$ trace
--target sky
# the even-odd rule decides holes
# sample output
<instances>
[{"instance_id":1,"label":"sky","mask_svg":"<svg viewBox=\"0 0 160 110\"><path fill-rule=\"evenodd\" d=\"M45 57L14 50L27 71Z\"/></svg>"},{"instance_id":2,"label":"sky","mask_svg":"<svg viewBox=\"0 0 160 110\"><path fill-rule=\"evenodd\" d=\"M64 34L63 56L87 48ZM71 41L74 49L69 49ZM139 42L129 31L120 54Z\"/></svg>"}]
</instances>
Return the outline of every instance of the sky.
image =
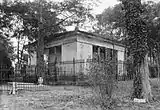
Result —
<instances>
[{"instance_id":1,"label":"sky","mask_svg":"<svg viewBox=\"0 0 160 110\"><path fill-rule=\"evenodd\" d=\"M98 0L102 3L99 4L99 6L95 7L93 11L95 14L99 14L103 12L103 10L109 7L112 7L117 4L120 3L118 0ZM146 1L150 1L159 2L160 0L141 0L142 2Z\"/></svg>"},{"instance_id":2,"label":"sky","mask_svg":"<svg viewBox=\"0 0 160 110\"><path fill-rule=\"evenodd\" d=\"M115 6L113 5L120 3L116 0L100 0L100 2L97 7L94 8L93 12L96 14L101 14L99 13L103 12L104 9L110 7Z\"/></svg>"}]
</instances>

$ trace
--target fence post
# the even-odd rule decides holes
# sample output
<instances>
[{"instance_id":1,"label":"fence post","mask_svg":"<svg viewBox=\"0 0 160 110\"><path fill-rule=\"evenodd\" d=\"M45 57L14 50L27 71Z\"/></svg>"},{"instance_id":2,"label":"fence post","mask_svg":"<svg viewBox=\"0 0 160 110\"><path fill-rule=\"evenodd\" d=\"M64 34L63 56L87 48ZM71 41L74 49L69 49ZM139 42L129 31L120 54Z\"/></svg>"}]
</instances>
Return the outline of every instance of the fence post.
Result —
<instances>
[{"instance_id":1,"label":"fence post","mask_svg":"<svg viewBox=\"0 0 160 110\"><path fill-rule=\"evenodd\" d=\"M55 81L57 84L58 79L57 81L58 77L57 79L57 57L55 58L54 67L54 75Z\"/></svg>"},{"instance_id":2,"label":"fence post","mask_svg":"<svg viewBox=\"0 0 160 110\"><path fill-rule=\"evenodd\" d=\"M76 78L75 67L75 58L73 58L73 81L76 82Z\"/></svg>"},{"instance_id":3,"label":"fence post","mask_svg":"<svg viewBox=\"0 0 160 110\"><path fill-rule=\"evenodd\" d=\"M12 93L14 96L16 93L16 82L13 82L12 85L13 88Z\"/></svg>"},{"instance_id":4,"label":"fence post","mask_svg":"<svg viewBox=\"0 0 160 110\"><path fill-rule=\"evenodd\" d=\"M14 80L12 84L12 94L15 95L16 93L16 74L20 73L19 72L19 64L16 64L15 66L14 79Z\"/></svg>"},{"instance_id":5,"label":"fence post","mask_svg":"<svg viewBox=\"0 0 160 110\"><path fill-rule=\"evenodd\" d=\"M2 65L0 65L0 85L2 82Z\"/></svg>"},{"instance_id":6,"label":"fence post","mask_svg":"<svg viewBox=\"0 0 160 110\"><path fill-rule=\"evenodd\" d=\"M75 58L73 58L73 73L75 76Z\"/></svg>"}]
</instances>

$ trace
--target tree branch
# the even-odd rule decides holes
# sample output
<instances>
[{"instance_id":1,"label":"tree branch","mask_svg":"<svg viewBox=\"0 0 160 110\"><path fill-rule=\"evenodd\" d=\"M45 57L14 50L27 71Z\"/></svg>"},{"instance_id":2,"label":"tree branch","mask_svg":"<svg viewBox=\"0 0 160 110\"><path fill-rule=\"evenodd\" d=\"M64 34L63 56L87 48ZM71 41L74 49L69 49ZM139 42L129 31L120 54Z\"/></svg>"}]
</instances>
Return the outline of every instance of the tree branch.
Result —
<instances>
[{"instance_id":1,"label":"tree branch","mask_svg":"<svg viewBox=\"0 0 160 110\"><path fill-rule=\"evenodd\" d=\"M64 19L63 19L59 22L58 23L53 25L49 27L44 27L42 30L42 31L48 28L57 26L65 21L74 15L75 15L75 13L69 16Z\"/></svg>"}]
</instances>

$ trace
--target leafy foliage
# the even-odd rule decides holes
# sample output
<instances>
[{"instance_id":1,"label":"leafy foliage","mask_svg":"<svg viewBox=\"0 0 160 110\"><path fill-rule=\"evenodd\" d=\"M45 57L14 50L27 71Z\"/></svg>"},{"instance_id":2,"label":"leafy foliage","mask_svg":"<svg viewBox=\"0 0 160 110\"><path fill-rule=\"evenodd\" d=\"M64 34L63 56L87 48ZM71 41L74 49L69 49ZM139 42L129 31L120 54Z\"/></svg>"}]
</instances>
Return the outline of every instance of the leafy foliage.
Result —
<instances>
[{"instance_id":1,"label":"leafy foliage","mask_svg":"<svg viewBox=\"0 0 160 110\"><path fill-rule=\"evenodd\" d=\"M113 99L112 98L113 93L116 85L116 76L113 69L113 65L114 65L116 64L111 61L107 61L107 60L105 61L96 59L92 63L91 61L90 67L88 71L88 76L90 85L92 85L93 89L96 93L98 97L97 97L99 102L101 106L104 110L106 109L113 108L111 107L115 104Z\"/></svg>"},{"instance_id":2,"label":"leafy foliage","mask_svg":"<svg viewBox=\"0 0 160 110\"><path fill-rule=\"evenodd\" d=\"M65 26L82 23L88 18L93 18L93 17L90 13L91 8L86 7L83 0L68 0L61 2L56 3L51 1L49 2L45 0L42 0L42 2L40 5L38 0L34 0L33 2L21 2L23 1L6 2L2 4L1 4L0 8L2 12L3 12L7 19L10 17L10 18L13 18L8 20L9 22L10 25L11 23L11 21L17 21L15 24L17 24L21 25L21 29L17 29L22 31L18 31L14 29L13 32L16 33L13 37L20 33L24 35L22 36L29 36L27 37L31 40L35 39L36 41L38 37L39 25L40 7L42 8L41 17L42 15L43 29L39 31L43 32L44 36L49 36L54 33L56 32L65 31ZM15 28L15 25L11 28ZM6 23L8 22L3 22Z\"/></svg>"},{"instance_id":3,"label":"leafy foliage","mask_svg":"<svg viewBox=\"0 0 160 110\"><path fill-rule=\"evenodd\" d=\"M127 2L129 1L123 1L124 7L123 6L125 13L125 27L127 31L128 36L127 36L126 40L126 44L131 55L132 54L134 57L134 62L135 60L134 64L136 65L142 61L146 53L148 48L147 41L148 40L147 37L148 37L147 35L147 31L148 31L146 23L141 16L141 14L142 14L144 10L141 4L140 0L139 0L135 2L133 1Z\"/></svg>"},{"instance_id":4,"label":"leafy foliage","mask_svg":"<svg viewBox=\"0 0 160 110\"><path fill-rule=\"evenodd\" d=\"M109 35L109 36L113 34L114 35L114 39L118 39L117 40L121 38L121 37L125 35L124 22L124 13L122 9L121 8L122 4L118 4L113 7L110 7L106 9L100 14L96 16L97 20L97 22L96 26L92 27L95 29L95 32L103 35Z\"/></svg>"},{"instance_id":5,"label":"leafy foliage","mask_svg":"<svg viewBox=\"0 0 160 110\"><path fill-rule=\"evenodd\" d=\"M12 42L11 42L9 37L10 37L9 31L9 27L10 29L12 25L10 24L10 20L12 19L9 15L5 14L2 10L0 10L0 21L1 21L0 26L0 54L1 52L0 56L0 60L1 64L2 62L4 63L3 59L4 61L5 59L9 60L9 63L11 63L10 58L13 59L14 59L13 52L14 54L13 49L13 47ZM2 8L1 4L0 6L0 9Z\"/></svg>"},{"instance_id":6,"label":"leafy foliage","mask_svg":"<svg viewBox=\"0 0 160 110\"><path fill-rule=\"evenodd\" d=\"M128 0L121 0L123 5L122 9L124 10L125 16L125 26L127 34L126 39L126 45L130 56L131 55L133 58L133 65L135 69L134 76L134 82L133 84L134 88L133 97L140 98L146 98L147 101L151 99L152 99L150 85L148 77L149 73L148 62L148 54L150 50L151 40L150 36L148 34L150 30L147 19L145 19L146 15L144 13L146 12L146 8L141 4L141 0L133 1L135 0L126 1ZM144 94L141 93L144 92ZM145 94L146 93L148 94Z\"/></svg>"},{"instance_id":7,"label":"leafy foliage","mask_svg":"<svg viewBox=\"0 0 160 110\"><path fill-rule=\"evenodd\" d=\"M91 8L88 8L88 7L84 5L84 1L82 0L67 0L60 2L55 2L44 0L35 0L31 2L26 2L18 0L19 1L7 2L1 4L0 8L1 12L2 12L9 17L12 18L8 23L13 24L10 30L14 33L12 37L15 37L19 39L25 36L27 36L29 40L36 40L37 62L37 73L41 75L45 74L44 73L44 60L43 56L44 52L44 43L48 41L45 40L49 37L53 37L54 33L57 32L66 31L64 26L75 24L79 26L80 22L82 25L84 21L88 18L92 18L92 16L90 13ZM16 27L21 26L18 28Z\"/></svg>"}]
</instances>

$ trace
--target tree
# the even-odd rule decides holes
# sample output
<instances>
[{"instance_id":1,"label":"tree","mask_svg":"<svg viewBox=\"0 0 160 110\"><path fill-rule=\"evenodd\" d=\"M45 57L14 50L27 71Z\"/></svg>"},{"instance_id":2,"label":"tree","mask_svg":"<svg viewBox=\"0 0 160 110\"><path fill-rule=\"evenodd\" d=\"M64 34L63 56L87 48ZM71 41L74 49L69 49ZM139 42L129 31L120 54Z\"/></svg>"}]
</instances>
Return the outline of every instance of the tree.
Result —
<instances>
[{"instance_id":1,"label":"tree","mask_svg":"<svg viewBox=\"0 0 160 110\"><path fill-rule=\"evenodd\" d=\"M7 58L10 59L10 57L13 53L13 47L10 41L10 40L5 37L1 35L0 36L0 65L2 65L7 62L2 61L5 59L3 58Z\"/></svg>"},{"instance_id":2,"label":"tree","mask_svg":"<svg viewBox=\"0 0 160 110\"><path fill-rule=\"evenodd\" d=\"M37 49L37 70L38 76L43 76L44 74L44 60L43 62L44 45L45 39L52 35L54 35L55 32L65 31L65 26L73 24L77 24L78 25L82 22L84 22L86 18L90 17L91 18L92 17L90 13L89 14L90 9L85 7L84 3L83 5L83 0L67 0L59 3L49 2L45 0L39 0L41 1L36 0L32 2L26 2L24 3L20 1L15 1L12 3L6 5L2 5L3 8L1 8L4 12L11 16L17 16L17 19L21 19L20 20L23 24L22 28L23 30L23 34L27 36L28 36L29 39L34 39L38 42Z\"/></svg>"},{"instance_id":3,"label":"tree","mask_svg":"<svg viewBox=\"0 0 160 110\"><path fill-rule=\"evenodd\" d=\"M1 64L6 62L3 61L5 57L6 58L9 60L13 60L14 58L13 46L11 41L10 40L9 29L7 29L11 27L10 21L12 18L7 14L5 14L1 9L0 13L1 17L0 15L0 22L1 20L0 27L0 54L1 52L0 57L0 63L1 61L0 65ZM1 6L0 4L0 8L2 8ZM10 63L12 62L10 61L9 61Z\"/></svg>"},{"instance_id":4,"label":"tree","mask_svg":"<svg viewBox=\"0 0 160 110\"><path fill-rule=\"evenodd\" d=\"M149 2L145 4L146 6L146 14L145 19L148 18L147 21L148 21L147 23L149 26L149 30L150 30L148 34L149 34L150 38L149 42L150 41L151 41L150 43L150 47L151 53L150 51L150 56L152 56L154 61L156 61L158 69L158 75L158 77L160 73L159 72L160 72L159 67L160 69L160 56L159 58L160 54L160 1L159 3Z\"/></svg>"},{"instance_id":5,"label":"tree","mask_svg":"<svg viewBox=\"0 0 160 110\"><path fill-rule=\"evenodd\" d=\"M41 0L39 3L39 8L40 8L39 12L37 11L39 15L38 24L39 22L38 29L39 27L38 36L37 54L37 71L39 75L44 77L44 63L43 59L44 47L44 37L47 36L51 35L52 33L60 31L60 30L64 28L61 26L64 26L68 24L70 25L74 23L77 23L77 25L81 22L82 22L86 19L86 15L90 15L86 9L81 2L83 1L79 0L69 0L61 3L57 5L58 4L48 3L46 1ZM64 16L66 16L62 19L58 18L59 15ZM53 9L57 11L57 14L54 10L54 12L52 12ZM45 35L46 32L49 35ZM60 7L62 8L59 8Z\"/></svg>"},{"instance_id":6,"label":"tree","mask_svg":"<svg viewBox=\"0 0 160 110\"><path fill-rule=\"evenodd\" d=\"M146 58L146 60L149 58L145 57L144 58L145 54L147 57L147 55L151 57L155 59L159 59L159 51L160 53L159 46L159 32L160 28L159 27L160 5L159 3L155 3L150 1L142 4L134 5L133 1L121 0L123 3L121 3L111 8L110 7L104 10L105 11L101 14L97 15L97 25L95 29L97 31L94 31L100 33L103 35L107 35L111 33L111 31L114 31L113 35L118 37L116 38L124 38L126 46L128 51L128 55L133 57L134 59L134 70L139 70L139 72L135 72L135 74L140 76L134 77L136 78L134 84L135 88L139 88L140 92L138 90L136 94L134 90L134 98L139 96L139 98L143 90L142 89L142 81L141 79L143 74L139 74L140 72L143 73L142 69L141 69L140 68L141 62L145 63L144 59ZM139 81L137 81L138 79L139 78Z\"/></svg>"},{"instance_id":7,"label":"tree","mask_svg":"<svg viewBox=\"0 0 160 110\"><path fill-rule=\"evenodd\" d=\"M124 13L122 9L121 10L121 6L122 4L120 3L114 6L115 7L110 7L106 9L100 14L96 16L97 20L97 22L96 26L93 27L96 33L103 34L101 35L106 35L110 37L111 32L114 36L114 39L118 40L119 39L123 37L121 36L125 36L124 20Z\"/></svg>"},{"instance_id":8,"label":"tree","mask_svg":"<svg viewBox=\"0 0 160 110\"><path fill-rule=\"evenodd\" d=\"M140 98L145 98L147 101L152 100L151 85L150 87L149 76L148 62L149 44L148 42L149 38L148 33L147 33L149 29L148 30L148 26L142 15L143 15L144 9L143 5L141 4L141 0L121 0L123 5L123 7L122 7L125 13L125 27L127 32L126 43L128 49L130 53L133 57L133 61L135 69L134 80L134 88L133 97Z\"/></svg>"}]
</instances>

